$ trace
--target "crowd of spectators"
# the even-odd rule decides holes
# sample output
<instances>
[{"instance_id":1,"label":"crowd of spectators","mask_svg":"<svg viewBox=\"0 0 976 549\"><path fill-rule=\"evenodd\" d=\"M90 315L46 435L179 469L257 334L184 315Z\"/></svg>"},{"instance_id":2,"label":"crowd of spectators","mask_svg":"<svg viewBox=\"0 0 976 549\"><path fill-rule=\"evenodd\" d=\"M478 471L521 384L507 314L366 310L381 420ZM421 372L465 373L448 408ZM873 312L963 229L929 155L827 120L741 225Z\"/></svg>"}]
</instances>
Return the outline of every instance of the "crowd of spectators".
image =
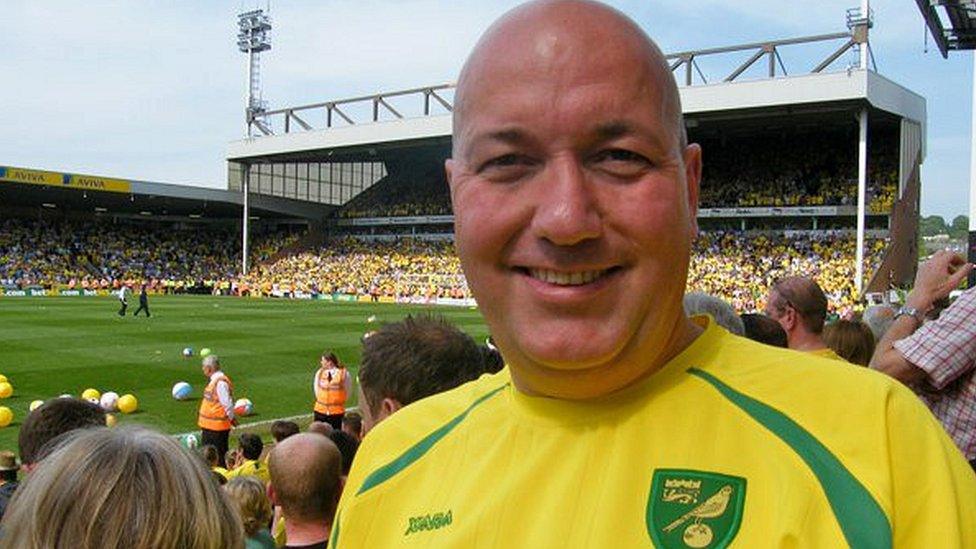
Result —
<instances>
[{"instance_id":1,"label":"crowd of spectators","mask_svg":"<svg viewBox=\"0 0 976 549\"><path fill-rule=\"evenodd\" d=\"M298 233L275 232L252 239L252 268L246 276L239 276L238 236L222 229L194 230L159 230L148 225L9 219L0 223L0 284L10 287L118 288L122 283L135 286L145 281L151 290L177 293L195 287L227 294L249 295L340 294L402 299L471 298L452 242L444 240L431 241L406 237L388 242L368 242L351 237L336 237L318 248L295 253L280 253L294 247L300 237ZM728 300L738 311L753 312L763 310L765 290L772 281L790 274L818 278L828 296L833 314L846 315L858 307L854 285L855 237L848 231L746 233L734 231L703 231L694 246L688 288ZM878 264L887 242L883 239L869 238L866 242L865 267L866 279Z\"/></svg>"},{"instance_id":2,"label":"crowd of spectators","mask_svg":"<svg viewBox=\"0 0 976 549\"><path fill-rule=\"evenodd\" d=\"M448 215L452 213L447 184L437 167L438 175L418 175L414 177L401 177L391 176L361 193L342 208L339 213L340 217L347 218L393 217L412 216Z\"/></svg>"},{"instance_id":3,"label":"crowd of spectators","mask_svg":"<svg viewBox=\"0 0 976 549\"><path fill-rule=\"evenodd\" d=\"M239 233L218 227L184 227L164 226L142 223L117 223L96 221L8 218L0 222L0 285L17 288L62 286L68 288L102 289L117 288L122 284L134 285L145 282L153 289L173 292L196 286L212 286L235 277L240 265ZM252 241L251 262L270 261L278 250L295 242L298 236L287 232L274 232L255 236Z\"/></svg>"},{"instance_id":4,"label":"crowd of spectators","mask_svg":"<svg viewBox=\"0 0 976 549\"><path fill-rule=\"evenodd\" d=\"M703 172L699 202L701 208L740 207L771 207L849 205L857 205L857 134L841 131L829 133L818 130L817 134L756 134L703 141L702 146L708 157L708 169ZM897 149L890 135L881 133L871 148L867 193L867 208L872 213L890 212L897 186ZM777 166L771 173L768 166Z\"/></svg>"}]
</instances>

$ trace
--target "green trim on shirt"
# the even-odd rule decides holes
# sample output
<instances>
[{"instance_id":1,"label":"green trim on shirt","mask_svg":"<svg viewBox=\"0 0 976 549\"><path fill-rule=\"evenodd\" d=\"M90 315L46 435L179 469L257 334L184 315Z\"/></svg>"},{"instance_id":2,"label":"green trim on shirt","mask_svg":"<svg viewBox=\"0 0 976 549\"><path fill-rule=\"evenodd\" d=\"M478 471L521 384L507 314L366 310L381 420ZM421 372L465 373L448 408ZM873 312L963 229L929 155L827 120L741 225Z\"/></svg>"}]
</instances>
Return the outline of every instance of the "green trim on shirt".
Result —
<instances>
[{"instance_id":1,"label":"green trim on shirt","mask_svg":"<svg viewBox=\"0 0 976 549\"><path fill-rule=\"evenodd\" d=\"M814 473L821 485L847 542L853 548L890 548L892 544L891 527L882 509L867 490L825 446L801 426L780 411L733 389L712 375L696 368L690 368L689 373L704 380L713 386L724 396L792 448Z\"/></svg>"},{"instance_id":2,"label":"green trim on shirt","mask_svg":"<svg viewBox=\"0 0 976 549\"><path fill-rule=\"evenodd\" d=\"M507 383L480 397L460 414L441 427L429 434L394 460L376 470L366 477L356 495L360 495L388 480L408 466L418 460L438 442L455 428L458 424L462 422L472 410L485 401L510 385Z\"/></svg>"}]
</instances>

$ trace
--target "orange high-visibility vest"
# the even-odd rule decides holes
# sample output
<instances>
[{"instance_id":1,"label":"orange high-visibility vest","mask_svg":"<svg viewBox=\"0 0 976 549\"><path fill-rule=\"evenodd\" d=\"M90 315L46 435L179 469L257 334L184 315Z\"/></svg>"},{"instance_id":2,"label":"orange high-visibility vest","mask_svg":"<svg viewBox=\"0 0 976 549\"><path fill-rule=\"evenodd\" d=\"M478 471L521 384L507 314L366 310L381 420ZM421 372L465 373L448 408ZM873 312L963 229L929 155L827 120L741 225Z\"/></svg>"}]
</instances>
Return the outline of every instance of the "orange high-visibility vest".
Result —
<instances>
[{"instance_id":1,"label":"orange high-visibility vest","mask_svg":"<svg viewBox=\"0 0 976 549\"><path fill-rule=\"evenodd\" d=\"M348 372L345 368L320 368L316 374L315 393L316 401L313 409L320 414L335 415L344 413L346 400L348 396L346 392L345 383Z\"/></svg>"},{"instance_id":2,"label":"orange high-visibility vest","mask_svg":"<svg viewBox=\"0 0 976 549\"><path fill-rule=\"evenodd\" d=\"M225 380L228 386L228 391L232 396L233 386L229 377L225 374L223 377L211 380L205 388L198 415L198 426L201 428L216 431L221 431L230 430L232 426L231 422L227 415L226 411L220 403L217 391L217 383Z\"/></svg>"}]
</instances>

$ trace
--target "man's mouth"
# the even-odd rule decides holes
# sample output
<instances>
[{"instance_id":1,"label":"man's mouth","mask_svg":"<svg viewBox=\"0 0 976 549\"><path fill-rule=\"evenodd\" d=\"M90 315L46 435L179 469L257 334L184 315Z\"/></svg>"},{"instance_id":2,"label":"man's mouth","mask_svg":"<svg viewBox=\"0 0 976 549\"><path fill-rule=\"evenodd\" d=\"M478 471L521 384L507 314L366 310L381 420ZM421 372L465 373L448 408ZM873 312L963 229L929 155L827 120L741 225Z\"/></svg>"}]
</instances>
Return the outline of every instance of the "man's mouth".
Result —
<instances>
[{"instance_id":1,"label":"man's mouth","mask_svg":"<svg viewBox=\"0 0 976 549\"><path fill-rule=\"evenodd\" d=\"M616 271L619 267L615 267L610 269L578 271L570 272L530 268L524 269L524 272L534 279L550 284L561 286L579 286L592 283Z\"/></svg>"}]
</instances>

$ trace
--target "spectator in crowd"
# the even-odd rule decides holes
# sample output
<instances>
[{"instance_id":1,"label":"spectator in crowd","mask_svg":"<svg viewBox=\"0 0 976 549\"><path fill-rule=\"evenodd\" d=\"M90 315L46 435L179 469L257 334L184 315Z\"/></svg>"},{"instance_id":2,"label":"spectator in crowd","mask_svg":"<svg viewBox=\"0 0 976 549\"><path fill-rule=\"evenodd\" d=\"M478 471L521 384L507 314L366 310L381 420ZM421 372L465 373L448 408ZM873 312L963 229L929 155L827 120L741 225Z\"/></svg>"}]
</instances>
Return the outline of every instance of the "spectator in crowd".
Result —
<instances>
[{"instance_id":1,"label":"spectator in crowd","mask_svg":"<svg viewBox=\"0 0 976 549\"><path fill-rule=\"evenodd\" d=\"M265 483L270 482L270 474L267 465L260 460L263 449L263 443L259 435L251 433L244 433L239 436L238 458L233 469L226 475L229 481L240 476L252 476L256 477Z\"/></svg>"},{"instance_id":2,"label":"spectator in crowd","mask_svg":"<svg viewBox=\"0 0 976 549\"><path fill-rule=\"evenodd\" d=\"M843 359L853 364L868 366L875 348L875 339L869 327L861 321L840 319L826 325L823 331L823 342Z\"/></svg>"},{"instance_id":3,"label":"spectator in crowd","mask_svg":"<svg viewBox=\"0 0 976 549\"><path fill-rule=\"evenodd\" d=\"M15 492L19 484L17 475L20 468L17 462L16 456L13 452L7 451L0 451L0 519L2 519L10 500Z\"/></svg>"},{"instance_id":4,"label":"spectator in crowd","mask_svg":"<svg viewBox=\"0 0 976 549\"><path fill-rule=\"evenodd\" d=\"M270 431L273 439L275 443L279 443L289 437L299 433L300 431L298 424L292 421L284 420L277 420L272 423Z\"/></svg>"},{"instance_id":5,"label":"spectator in crowd","mask_svg":"<svg viewBox=\"0 0 976 549\"><path fill-rule=\"evenodd\" d=\"M145 429L122 426L114 429L102 428L78 430L65 437L33 472L16 494L2 523L3 534L0 543L4 547L30 548L72 547L97 549L134 548L185 548L216 549L243 546L243 534L239 518L201 461L170 437Z\"/></svg>"},{"instance_id":6,"label":"spectator in crowd","mask_svg":"<svg viewBox=\"0 0 976 549\"><path fill-rule=\"evenodd\" d=\"M337 430L341 428L342 421L345 411L345 406L352 389L352 376L333 352L327 351L320 356L320 366L313 377L313 392L315 399L313 410L314 421L327 423Z\"/></svg>"},{"instance_id":7,"label":"spectator in crowd","mask_svg":"<svg viewBox=\"0 0 976 549\"><path fill-rule=\"evenodd\" d=\"M42 405L28 414L18 434L18 444L22 466L25 473L30 473L45 456L54 442L65 434L78 429L85 429L105 426L105 412L101 407L85 400L73 398L56 398L48 400Z\"/></svg>"},{"instance_id":8,"label":"spectator in crowd","mask_svg":"<svg viewBox=\"0 0 976 549\"><path fill-rule=\"evenodd\" d=\"M735 335L744 335L744 326L742 321L731 305L719 298L699 292L685 293L683 301L685 311L687 315L692 316L703 314L711 315L717 324Z\"/></svg>"},{"instance_id":9,"label":"spectator in crowd","mask_svg":"<svg viewBox=\"0 0 976 549\"><path fill-rule=\"evenodd\" d=\"M359 446L359 440L352 435L342 430L338 430L330 433L329 437L339 450L342 457L342 472L343 480L347 476L354 460L357 451Z\"/></svg>"},{"instance_id":10,"label":"spectator in crowd","mask_svg":"<svg viewBox=\"0 0 976 549\"><path fill-rule=\"evenodd\" d=\"M312 421L309 425L306 432L318 434L326 437L330 436L334 429L330 424L324 422L318 421Z\"/></svg>"},{"instance_id":11,"label":"spectator in crowd","mask_svg":"<svg viewBox=\"0 0 976 549\"><path fill-rule=\"evenodd\" d=\"M18 433L18 444L24 473L30 473L53 447L61 437L77 429L84 429L105 426L105 411L99 406L84 400L72 398L56 398L47 401L28 415ZM15 482L0 486L0 519L6 513L6 509L19 484Z\"/></svg>"},{"instance_id":12,"label":"spectator in crowd","mask_svg":"<svg viewBox=\"0 0 976 549\"><path fill-rule=\"evenodd\" d=\"M913 287L890 327L878 344L870 366L910 385L925 402L976 470L976 290L970 289L960 295L952 305L941 314L937 320L925 321L925 316L933 307L934 303L948 296L974 267L957 254L943 250L932 255L918 270Z\"/></svg>"},{"instance_id":13,"label":"spectator in crowd","mask_svg":"<svg viewBox=\"0 0 976 549\"><path fill-rule=\"evenodd\" d=\"M201 443L205 445L214 445L220 457L220 467L227 467L226 459L229 443L229 436L231 428L237 424L234 409L233 391L231 379L222 371L218 356L211 354L202 359L202 374L208 379L200 405L198 415L198 425L202 432Z\"/></svg>"},{"instance_id":14,"label":"spectator in crowd","mask_svg":"<svg viewBox=\"0 0 976 549\"><path fill-rule=\"evenodd\" d=\"M362 434L362 416L357 410L350 410L352 411L347 411L343 419L342 426L342 431L347 433L352 436L358 441L361 440Z\"/></svg>"},{"instance_id":15,"label":"spectator in crowd","mask_svg":"<svg viewBox=\"0 0 976 549\"><path fill-rule=\"evenodd\" d=\"M865 309L862 316L862 321L868 326L872 333L876 342L879 342L893 322L897 309L891 305L887 304L871 305Z\"/></svg>"},{"instance_id":16,"label":"spectator in crowd","mask_svg":"<svg viewBox=\"0 0 976 549\"><path fill-rule=\"evenodd\" d=\"M335 445L329 438L310 433L300 433L283 441L272 450L270 461L271 478L270 493L272 503L280 507L285 523L287 547L326 548L341 489L342 457Z\"/></svg>"},{"instance_id":17,"label":"spectator in crowd","mask_svg":"<svg viewBox=\"0 0 976 549\"><path fill-rule=\"evenodd\" d=\"M217 449L212 445L208 444L201 447L201 454L211 471L223 478L225 483L229 474L228 470L220 465L220 456Z\"/></svg>"},{"instance_id":18,"label":"spectator in crowd","mask_svg":"<svg viewBox=\"0 0 976 549\"><path fill-rule=\"evenodd\" d=\"M824 343L822 335L827 313L827 300L821 288L814 280L804 277L789 277L775 282L770 290L765 314L778 322L787 334L789 348L827 358L844 360Z\"/></svg>"},{"instance_id":19,"label":"spectator in crowd","mask_svg":"<svg viewBox=\"0 0 976 549\"><path fill-rule=\"evenodd\" d=\"M447 162L458 249L467 279L507 363L507 369L405 407L363 439L339 508L332 547L389 546L406 543L464 547L475 546L781 546L801 541L806 546L927 546L934 538L944 547L976 546L976 477L913 395L897 382L838 362L765 346L731 335L703 317L688 319L682 308L696 209L702 152L684 136L679 93L665 58L634 22L605 5L583 0L550 0L519 5L487 30L462 70L454 97L452 158Z\"/></svg>"},{"instance_id":20,"label":"spectator in crowd","mask_svg":"<svg viewBox=\"0 0 976 549\"><path fill-rule=\"evenodd\" d=\"M745 337L772 346L784 348L788 348L787 336L781 325L776 321L764 314L754 313L746 313L741 315L743 323Z\"/></svg>"},{"instance_id":21,"label":"spectator in crowd","mask_svg":"<svg viewBox=\"0 0 976 549\"><path fill-rule=\"evenodd\" d=\"M386 324L363 343L362 361L358 376L360 388L359 401L363 418L364 436L377 424L404 406L431 395L456 387L481 375L484 370L483 356L473 339L441 317L408 315L403 321Z\"/></svg>"},{"instance_id":22,"label":"spectator in crowd","mask_svg":"<svg viewBox=\"0 0 976 549\"><path fill-rule=\"evenodd\" d=\"M272 518L272 507L268 497L265 483L255 477L247 476L240 476L229 481L224 488L231 502L235 505L241 520L245 537L245 549L274 549L276 545L268 529L268 525Z\"/></svg>"}]
</instances>

